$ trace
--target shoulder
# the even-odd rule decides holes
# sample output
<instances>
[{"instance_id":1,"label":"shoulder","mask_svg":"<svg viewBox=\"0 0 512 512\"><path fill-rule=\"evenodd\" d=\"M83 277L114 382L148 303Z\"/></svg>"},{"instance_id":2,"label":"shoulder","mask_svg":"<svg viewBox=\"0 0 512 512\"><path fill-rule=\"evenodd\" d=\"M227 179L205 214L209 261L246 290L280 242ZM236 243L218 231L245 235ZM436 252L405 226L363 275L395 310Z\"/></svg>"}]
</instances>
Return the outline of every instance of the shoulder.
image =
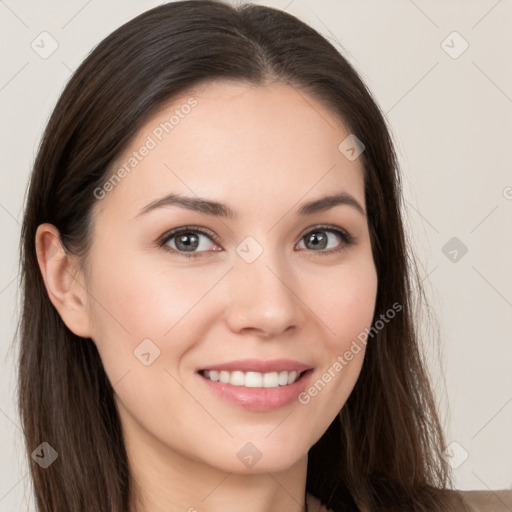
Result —
<instances>
[{"instance_id":1,"label":"shoulder","mask_svg":"<svg viewBox=\"0 0 512 512\"><path fill-rule=\"evenodd\" d=\"M512 490L473 490L469 491L458 491L466 504L470 506L473 512L508 512L512 511Z\"/></svg>"},{"instance_id":2,"label":"shoulder","mask_svg":"<svg viewBox=\"0 0 512 512\"><path fill-rule=\"evenodd\" d=\"M470 508L471 512L512 512L512 490L475 490L467 491L459 490L458 493ZM320 500L312 495L308 494L308 504L309 512L333 512L332 509L328 509L322 504ZM365 512L367 510L361 509Z\"/></svg>"}]
</instances>

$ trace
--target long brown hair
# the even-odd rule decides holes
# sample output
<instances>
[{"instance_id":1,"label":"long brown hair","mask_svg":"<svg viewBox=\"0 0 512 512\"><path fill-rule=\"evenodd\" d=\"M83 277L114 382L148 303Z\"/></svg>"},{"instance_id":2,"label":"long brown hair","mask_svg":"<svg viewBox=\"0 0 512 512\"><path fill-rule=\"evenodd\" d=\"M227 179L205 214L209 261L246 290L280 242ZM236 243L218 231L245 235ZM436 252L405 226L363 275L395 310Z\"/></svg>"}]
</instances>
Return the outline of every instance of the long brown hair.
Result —
<instances>
[{"instance_id":1,"label":"long brown hair","mask_svg":"<svg viewBox=\"0 0 512 512\"><path fill-rule=\"evenodd\" d=\"M308 453L307 490L335 511L357 510L353 499L372 510L451 511L467 510L451 487L449 467L443 456L445 441L422 356L414 316L414 291L423 296L418 275L405 235L402 217L400 176L390 133L378 106L354 69L330 42L294 16L273 8L248 4L235 7L215 0L190 0L165 4L141 14L112 33L95 48L74 73L60 97L47 126L33 168L25 210L20 248L22 311L20 322L19 408L28 455L44 441L56 450L60 457L45 470L28 457L39 512L125 512L130 509L132 488L128 463L113 391L94 343L85 341L68 330L48 297L36 258L35 235L38 225L47 222L57 226L65 249L85 260L91 243L91 213L96 201L94 190L105 182L115 160L146 121L165 102L194 85L218 79L233 79L260 86L278 80L305 92L332 109L365 146L363 154L365 194L373 256L379 278L374 323L396 302L403 307L397 316L369 339L362 371L353 392L335 420Z\"/></svg>"}]
</instances>

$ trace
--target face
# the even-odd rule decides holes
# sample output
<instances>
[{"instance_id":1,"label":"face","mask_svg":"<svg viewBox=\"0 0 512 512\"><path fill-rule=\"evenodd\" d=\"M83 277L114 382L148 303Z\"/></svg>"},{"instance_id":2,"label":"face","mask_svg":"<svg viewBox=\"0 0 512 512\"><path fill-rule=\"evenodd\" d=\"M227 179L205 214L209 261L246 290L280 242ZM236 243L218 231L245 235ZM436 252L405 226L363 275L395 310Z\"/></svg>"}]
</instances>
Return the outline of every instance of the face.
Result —
<instances>
[{"instance_id":1,"label":"face","mask_svg":"<svg viewBox=\"0 0 512 512\"><path fill-rule=\"evenodd\" d=\"M303 459L344 405L360 373L365 350L362 344L349 362L344 356L360 333L371 326L378 286L367 225L362 159L348 159L338 146L350 134L333 113L311 98L289 86L277 83L262 87L216 81L174 99L151 118L116 162L117 177L98 192L87 280L91 334L114 390L129 450L190 460L229 472L280 471ZM304 204L341 193L350 199L301 213ZM219 215L221 208L203 204L202 211L189 209L198 198L223 204L233 215ZM209 375L232 383L213 382L198 371L214 368L232 371ZM304 373L295 384L281 385L294 379L292 368ZM170 199L170 194L191 200L181 205ZM261 366L244 366L240 361L251 359Z\"/></svg>"}]
</instances>

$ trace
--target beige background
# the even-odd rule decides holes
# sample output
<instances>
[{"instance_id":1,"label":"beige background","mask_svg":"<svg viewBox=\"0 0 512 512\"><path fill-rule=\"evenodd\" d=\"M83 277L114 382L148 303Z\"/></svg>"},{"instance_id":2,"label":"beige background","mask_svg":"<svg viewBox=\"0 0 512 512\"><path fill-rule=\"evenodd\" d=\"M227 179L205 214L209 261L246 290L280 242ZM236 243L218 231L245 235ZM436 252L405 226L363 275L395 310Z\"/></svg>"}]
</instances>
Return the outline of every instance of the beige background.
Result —
<instances>
[{"instance_id":1,"label":"beige background","mask_svg":"<svg viewBox=\"0 0 512 512\"><path fill-rule=\"evenodd\" d=\"M512 134L512 0L451 1L403 0L360 1L336 0L270 0L257 2L287 10L315 27L341 49L369 86L392 127L401 161L408 229L418 257L433 312L437 314L443 365L436 361L431 335L436 325L424 324L425 343L448 440L452 443L451 457L456 485L461 489L512 489L512 271L512 168L509 156ZM15 403L14 352L11 348L18 311L17 249L26 183L45 123L70 74L100 40L127 20L162 2L135 0L45 0L0 0L0 120L0 224L2 249L0 253L0 447L0 512L33 510ZM53 54L44 59L30 47L45 30L59 45ZM468 248L462 256L461 244Z\"/></svg>"}]
</instances>

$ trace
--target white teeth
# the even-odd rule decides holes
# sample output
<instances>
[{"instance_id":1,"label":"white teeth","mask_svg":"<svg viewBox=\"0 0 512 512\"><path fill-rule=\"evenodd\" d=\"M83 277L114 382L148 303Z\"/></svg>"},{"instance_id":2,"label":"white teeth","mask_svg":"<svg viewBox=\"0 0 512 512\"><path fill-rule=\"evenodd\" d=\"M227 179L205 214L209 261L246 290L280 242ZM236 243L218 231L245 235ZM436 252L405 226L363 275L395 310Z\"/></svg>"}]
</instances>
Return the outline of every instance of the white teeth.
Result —
<instances>
[{"instance_id":1,"label":"white teeth","mask_svg":"<svg viewBox=\"0 0 512 512\"><path fill-rule=\"evenodd\" d=\"M207 371L206 370L205 374L209 374L209 378L213 381L219 381L220 376L219 375L219 371L218 371L213 370L209 372Z\"/></svg>"},{"instance_id":2,"label":"white teeth","mask_svg":"<svg viewBox=\"0 0 512 512\"><path fill-rule=\"evenodd\" d=\"M279 385L287 385L288 383L288 373L287 371L283 371L279 373L279 376L278 381Z\"/></svg>"},{"instance_id":3,"label":"white teeth","mask_svg":"<svg viewBox=\"0 0 512 512\"><path fill-rule=\"evenodd\" d=\"M298 376L298 372L296 371L291 371L293 372L289 372L288 377L288 382L286 383L290 384L296 381Z\"/></svg>"},{"instance_id":4,"label":"white teeth","mask_svg":"<svg viewBox=\"0 0 512 512\"><path fill-rule=\"evenodd\" d=\"M258 372L248 372L246 373L245 374L245 387L263 387L263 374L262 374ZM230 378L230 382L231 384L231 380Z\"/></svg>"},{"instance_id":5,"label":"white teeth","mask_svg":"<svg viewBox=\"0 0 512 512\"><path fill-rule=\"evenodd\" d=\"M296 381L300 374L296 371L287 371L264 373L257 372L227 371L205 370L203 375L213 381L219 381L222 383L228 383L232 385L256 388L273 388L290 384Z\"/></svg>"},{"instance_id":6,"label":"white teeth","mask_svg":"<svg viewBox=\"0 0 512 512\"><path fill-rule=\"evenodd\" d=\"M228 374L228 382L232 383L235 385L244 385L245 381L244 373L240 371L233 371L229 377L229 372L225 372Z\"/></svg>"},{"instance_id":7,"label":"white teeth","mask_svg":"<svg viewBox=\"0 0 512 512\"><path fill-rule=\"evenodd\" d=\"M279 383L279 376L277 372L272 372L270 373L266 373L262 375L262 383L263 387L269 388L272 387L278 387Z\"/></svg>"}]
</instances>

